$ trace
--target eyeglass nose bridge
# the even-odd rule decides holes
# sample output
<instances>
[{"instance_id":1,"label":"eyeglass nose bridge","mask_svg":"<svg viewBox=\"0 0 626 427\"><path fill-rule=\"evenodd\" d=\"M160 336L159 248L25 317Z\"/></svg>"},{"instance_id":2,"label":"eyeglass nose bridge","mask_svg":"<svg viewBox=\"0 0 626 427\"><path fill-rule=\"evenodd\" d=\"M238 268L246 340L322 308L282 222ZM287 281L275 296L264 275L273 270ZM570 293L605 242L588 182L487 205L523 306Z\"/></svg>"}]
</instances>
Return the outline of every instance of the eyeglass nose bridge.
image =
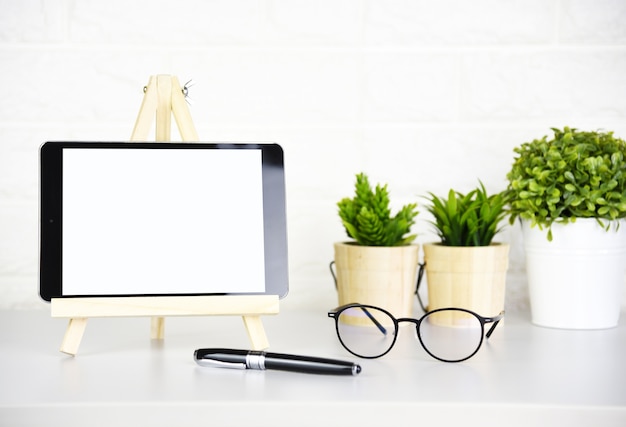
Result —
<instances>
[{"instance_id":1,"label":"eyeglass nose bridge","mask_svg":"<svg viewBox=\"0 0 626 427\"><path fill-rule=\"evenodd\" d=\"M419 330L421 322L421 319L411 318L407 317L404 317L396 319L396 322L398 330L397 334L399 335L399 330L403 323L407 326L412 323L413 327L414 338L420 340L420 335Z\"/></svg>"},{"instance_id":2,"label":"eyeglass nose bridge","mask_svg":"<svg viewBox=\"0 0 626 427\"><path fill-rule=\"evenodd\" d=\"M396 321L398 324L401 323L413 323L417 329L419 326L421 322L421 319L411 318L407 317L403 317L401 318L397 318Z\"/></svg>"}]
</instances>

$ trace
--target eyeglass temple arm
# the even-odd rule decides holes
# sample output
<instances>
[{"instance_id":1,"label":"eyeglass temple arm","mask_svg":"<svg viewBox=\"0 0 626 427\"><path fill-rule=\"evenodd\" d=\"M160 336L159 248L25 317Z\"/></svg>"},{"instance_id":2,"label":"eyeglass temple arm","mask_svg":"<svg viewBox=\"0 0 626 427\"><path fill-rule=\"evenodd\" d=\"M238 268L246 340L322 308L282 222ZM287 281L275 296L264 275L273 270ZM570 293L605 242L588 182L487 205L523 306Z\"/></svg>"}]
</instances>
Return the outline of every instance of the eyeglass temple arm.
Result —
<instances>
[{"instance_id":1,"label":"eyeglass temple arm","mask_svg":"<svg viewBox=\"0 0 626 427\"><path fill-rule=\"evenodd\" d=\"M416 295L421 308L426 313L428 313L428 307L425 306L423 302L419 293L419 288L420 288L425 269L425 263L420 263L419 265L419 269L417 275L417 280L415 292Z\"/></svg>"},{"instance_id":2,"label":"eyeglass temple arm","mask_svg":"<svg viewBox=\"0 0 626 427\"><path fill-rule=\"evenodd\" d=\"M387 334L387 330L386 329L369 311L366 307L359 307L367 316L377 327L380 331L382 333L385 335Z\"/></svg>"},{"instance_id":3,"label":"eyeglass temple arm","mask_svg":"<svg viewBox=\"0 0 626 427\"><path fill-rule=\"evenodd\" d=\"M370 312L364 307L360 307L368 317L377 327L385 336L387 333L386 328L381 324L380 324L374 316L372 316ZM335 285L336 290L338 286L337 284L337 280L333 267L335 263L334 261L330 261L329 268L335 284ZM419 281L417 286L419 287ZM417 294L417 290L416 288L416 292ZM419 294L418 297L419 299ZM421 299L420 302L421 304Z\"/></svg>"},{"instance_id":4,"label":"eyeglass temple arm","mask_svg":"<svg viewBox=\"0 0 626 427\"><path fill-rule=\"evenodd\" d=\"M489 323L493 322L493 324L488 331L486 335L487 338L491 338L490 337L497 326L504 316L505 312L506 311L501 311L497 316L489 318L485 318L485 323Z\"/></svg>"},{"instance_id":5,"label":"eyeglass temple arm","mask_svg":"<svg viewBox=\"0 0 626 427\"><path fill-rule=\"evenodd\" d=\"M335 287L337 289L338 287L336 275L333 266L334 268L335 260L331 261L329 265L329 269L333 278Z\"/></svg>"},{"instance_id":6,"label":"eyeglass temple arm","mask_svg":"<svg viewBox=\"0 0 626 427\"><path fill-rule=\"evenodd\" d=\"M339 317L336 315L347 308L360 308L372 322L376 325L380 332L385 335L387 334L387 330L370 312L367 308L356 303L345 305L333 310L328 313L328 317L334 317L337 322Z\"/></svg>"}]
</instances>

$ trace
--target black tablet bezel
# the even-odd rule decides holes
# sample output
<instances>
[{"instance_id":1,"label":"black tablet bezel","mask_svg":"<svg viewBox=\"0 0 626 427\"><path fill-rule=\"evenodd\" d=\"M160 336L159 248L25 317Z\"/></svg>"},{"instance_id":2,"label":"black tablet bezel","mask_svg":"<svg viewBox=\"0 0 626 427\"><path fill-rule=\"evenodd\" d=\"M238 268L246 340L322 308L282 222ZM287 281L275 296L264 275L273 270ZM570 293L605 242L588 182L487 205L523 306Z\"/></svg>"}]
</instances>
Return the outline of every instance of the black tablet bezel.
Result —
<instances>
[{"instance_id":1,"label":"black tablet bezel","mask_svg":"<svg viewBox=\"0 0 626 427\"><path fill-rule=\"evenodd\" d=\"M213 149L261 150L262 156L263 206L265 276L265 292L256 295L276 295L283 299L288 294L288 267L285 194L284 165L283 149L276 143L234 143L224 142L208 143L104 142L52 141L43 144L40 148L40 211L39 226L40 258L39 290L42 300L49 301L53 298L74 297L166 296L162 294L86 295L64 295L62 280L62 239L63 217L62 207L63 169L63 150L77 148L102 148L144 150L159 150L178 149L201 150ZM187 294L172 293L167 296L216 295L211 293ZM218 295L241 295L247 293L227 292Z\"/></svg>"}]
</instances>

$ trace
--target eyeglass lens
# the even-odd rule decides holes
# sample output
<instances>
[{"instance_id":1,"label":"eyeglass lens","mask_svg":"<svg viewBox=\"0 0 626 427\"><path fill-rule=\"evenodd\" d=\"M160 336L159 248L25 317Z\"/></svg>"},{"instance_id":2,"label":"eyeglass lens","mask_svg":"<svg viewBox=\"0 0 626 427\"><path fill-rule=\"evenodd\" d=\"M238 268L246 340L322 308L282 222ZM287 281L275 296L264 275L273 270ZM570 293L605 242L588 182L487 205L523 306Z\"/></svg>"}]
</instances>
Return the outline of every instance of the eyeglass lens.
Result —
<instances>
[{"instance_id":1,"label":"eyeglass lens","mask_svg":"<svg viewBox=\"0 0 626 427\"><path fill-rule=\"evenodd\" d=\"M455 310L443 310L430 313L425 316L419 326L418 336L423 346L433 357L447 361L460 361L471 357L479 348L482 342L483 330L480 320L475 316L467 312Z\"/></svg>"},{"instance_id":2,"label":"eyeglass lens","mask_svg":"<svg viewBox=\"0 0 626 427\"><path fill-rule=\"evenodd\" d=\"M429 313L422 318L417 333L419 339L426 351L432 356L441 360L453 362L464 360L475 354L482 342L483 327L480 321L476 316L464 311L449 309L445 309ZM374 307L355 306L343 310L337 319L337 331L341 342L350 352L358 356L368 358L380 357L390 350L394 343L397 333L397 324L391 316L384 311Z\"/></svg>"},{"instance_id":3,"label":"eyeglass lens","mask_svg":"<svg viewBox=\"0 0 626 427\"><path fill-rule=\"evenodd\" d=\"M350 307L341 312L337 320L337 330L339 338L346 349L356 355L367 358L371 358L378 357L384 354L393 346L397 332L394 320L385 312L376 308L370 307Z\"/></svg>"}]
</instances>

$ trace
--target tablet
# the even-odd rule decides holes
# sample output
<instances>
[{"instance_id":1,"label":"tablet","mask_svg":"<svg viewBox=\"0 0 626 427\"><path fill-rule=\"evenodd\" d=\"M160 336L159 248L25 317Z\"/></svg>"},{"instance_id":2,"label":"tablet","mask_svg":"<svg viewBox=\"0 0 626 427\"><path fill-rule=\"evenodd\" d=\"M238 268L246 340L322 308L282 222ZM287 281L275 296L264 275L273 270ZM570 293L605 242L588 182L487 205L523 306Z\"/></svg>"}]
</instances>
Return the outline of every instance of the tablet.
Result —
<instances>
[{"instance_id":1,"label":"tablet","mask_svg":"<svg viewBox=\"0 0 626 427\"><path fill-rule=\"evenodd\" d=\"M40 296L47 301L59 297L150 296L253 294L286 296L288 289L287 248L283 151L279 145L267 143L186 143L64 142L55 141L43 144L40 149Z\"/></svg>"}]
</instances>

